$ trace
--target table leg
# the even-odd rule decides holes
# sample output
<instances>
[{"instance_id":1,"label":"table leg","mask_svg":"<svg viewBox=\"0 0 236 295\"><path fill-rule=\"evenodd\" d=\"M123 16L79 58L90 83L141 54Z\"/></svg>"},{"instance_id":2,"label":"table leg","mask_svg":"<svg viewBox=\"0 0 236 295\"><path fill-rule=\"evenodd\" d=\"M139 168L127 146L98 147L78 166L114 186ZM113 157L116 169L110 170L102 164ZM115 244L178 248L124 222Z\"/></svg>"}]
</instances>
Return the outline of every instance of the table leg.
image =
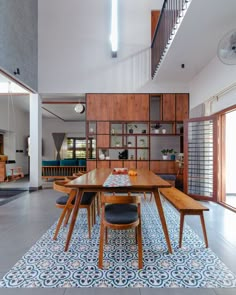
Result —
<instances>
[{"instance_id":1,"label":"table leg","mask_svg":"<svg viewBox=\"0 0 236 295\"><path fill-rule=\"evenodd\" d=\"M72 213L72 217L69 229L67 236L66 244L65 247L65 251L67 251L69 247L70 242L74 227L77 217L79 209L80 202L83 194L85 192L82 190L78 190L73 211Z\"/></svg>"},{"instance_id":2,"label":"table leg","mask_svg":"<svg viewBox=\"0 0 236 295\"><path fill-rule=\"evenodd\" d=\"M162 226L162 227L165 237L168 248L169 253L172 254L172 249L169 237L168 229L167 227L165 218L163 208L161 202L161 200L159 190L155 190L154 193L155 200L156 204L159 214Z\"/></svg>"}]
</instances>

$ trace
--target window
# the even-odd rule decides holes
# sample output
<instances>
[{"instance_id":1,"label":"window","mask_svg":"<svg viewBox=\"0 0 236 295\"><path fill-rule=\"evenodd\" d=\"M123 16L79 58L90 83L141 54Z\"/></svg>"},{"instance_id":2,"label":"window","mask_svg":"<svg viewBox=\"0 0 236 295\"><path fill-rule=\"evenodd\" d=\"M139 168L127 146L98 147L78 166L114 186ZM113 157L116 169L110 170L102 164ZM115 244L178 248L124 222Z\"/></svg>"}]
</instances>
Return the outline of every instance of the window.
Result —
<instances>
[{"instance_id":1,"label":"window","mask_svg":"<svg viewBox=\"0 0 236 295\"><path fill-rule=\"evenodd\" d=\"M86 138L67 138L67 154L66 158L86 158Z\"/></svg>"},{"instance_id":2,"label":"window","mask_svg":"<svg viewBox=\"0 0 236 295\"><path fill-rule=\"evenodd\" d=\"M69 137L71 138L67 138L67 149L66 158L89 158L91 159L96 158L96 143L94 138L90 138L89 137L87 147L86 144L86 138L77 138ZM88 156L87 154L88 151Z\"/></svg>"}]
</instances>

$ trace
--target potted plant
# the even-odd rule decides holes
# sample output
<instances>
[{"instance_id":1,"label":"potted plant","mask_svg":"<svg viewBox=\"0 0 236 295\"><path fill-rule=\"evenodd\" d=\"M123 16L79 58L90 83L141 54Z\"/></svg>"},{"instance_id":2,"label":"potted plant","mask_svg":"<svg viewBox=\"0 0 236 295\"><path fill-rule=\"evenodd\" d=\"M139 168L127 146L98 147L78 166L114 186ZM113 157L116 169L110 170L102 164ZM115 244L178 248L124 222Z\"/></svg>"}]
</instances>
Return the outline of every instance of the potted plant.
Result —
<instances>
[{"instance_id":1,"label":"potted plant","mask_svg":"<svg viewBox=\"0 0 236 295\"><path fill-rule=\"evenodd\" d=\"M132 147L132 142L129 141L128 143L128 147Z\"/></svg>"},{"instance_id":2,"label":"potted plant","mask_svg":"<svg viewBox=\"0 0 236 295\"><path fill-rule=\"evenodd\" d=\"M137 128L137 125L135 124L128 124L128 128L130 128L128 130L130 134L133 134L134 130L134 128Z\"/></svg>"},{"instance_id":3,"label":"potted plant","mask_svg":"<svg viewBox=\"0 0 236 295\"><path fill-rule=\"evenodd\" d=\"M150 127L154 130L155 133L159 133L160 132L160 128L163 126L159 123L157 123L154 125Z\"/></svg>"},{"instance_id":4,"label":"potted plant","mask_svg":"<svg viewBox=\"0 0 236 295\"><path fill-rule=\"evenodd\" d=\"M171 149L169 150L170 158L170 159L174 161L176 156L175 156L177 152L173 149Z\"/></svg>"},{"instance_id":5,"label":"potted plant","mask_svg":"<svg viewBox=\"0 0 236 295\"><path fill-rule=\"evenodd\" d=\"M114 134L113 137L113 141L115 146L118 147L120 146L120 141L116 134Z\"/></svg>"},{"instance_id":6,"label":"potted plant","mask_svg":"<svg viewBox=\"0 0 236 295\"><path fill-rule=\"evenodd\" d=\"M146 146L146 142L145 139L141 139L139 140L140 142L141 147L145 147Z\"/></svg>"},{"instance_id":7,"label":"potted plant","mask_svg":"<svg viewBox=\"0 0 236 295\"><path fill-rule=\"evenodd\" d=\"M168 149L165 149L161 150L162 155L163 159L163 160L167 160L168 159L168 155L170 150Z\"/></svg>"}]
</instances>

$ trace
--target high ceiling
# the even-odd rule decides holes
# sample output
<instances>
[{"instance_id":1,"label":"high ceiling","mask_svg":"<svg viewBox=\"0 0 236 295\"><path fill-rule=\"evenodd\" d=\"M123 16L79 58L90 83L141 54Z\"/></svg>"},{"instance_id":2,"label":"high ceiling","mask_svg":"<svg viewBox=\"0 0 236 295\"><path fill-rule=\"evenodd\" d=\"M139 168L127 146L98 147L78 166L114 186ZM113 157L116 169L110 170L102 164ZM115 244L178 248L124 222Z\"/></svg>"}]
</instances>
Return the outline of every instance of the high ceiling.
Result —
<instances>
[{"instance_id":1,"label":"high ceiling","mask_svg":"<svg viewBox=\"0 0 236 295\"><path fill-rule=\"evenodd\" d=\"M165 82L184 83L188 85L191 80L217 55L217 47L220 40L226 33L236 27L236 19L235 15L236 7L236 0L230 0L225 1L219 0L192 0L189 8L165 58L158 72L154 82L161 83ZM85 120L85 113L79 114L74 111L74 107L76 103L85 101L85 95L80 93L74 94L41 94L43 105L43 117L52 118L58 117L66 121ZM14 103L18 104L21 108L27 111L29 110L29 95L21 95L13 96ZM66 102L64 101L74 102L74 104L46 104L51 101L58 102ZM8 79L0 75L0 87L3 82L7 84ZM182 63L186 66L184 68L180 67ZM0 99L5 98L1 94ZM15 91L20 93L19 89ZM6 93L5 99L8 97ZM0 88L0 93L3 92Z\"/></svg>"}]
</instances>

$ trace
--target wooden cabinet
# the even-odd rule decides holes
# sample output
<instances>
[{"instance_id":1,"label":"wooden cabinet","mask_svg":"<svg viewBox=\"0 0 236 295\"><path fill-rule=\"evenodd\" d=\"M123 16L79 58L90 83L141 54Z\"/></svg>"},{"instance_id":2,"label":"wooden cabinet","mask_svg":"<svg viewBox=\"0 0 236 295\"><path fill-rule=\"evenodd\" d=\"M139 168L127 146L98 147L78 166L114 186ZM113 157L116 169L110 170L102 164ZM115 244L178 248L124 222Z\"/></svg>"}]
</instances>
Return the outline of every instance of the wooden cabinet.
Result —
<instances>
[{"instance_id":1,"label":"wooden cabinet","mask_svg":"<svg viewBox=\"0 0 236 295\"><path fill-rule=\"evenodd\" d=\"M5 162L0 162L0 182L4 182L6 177L6 166Z\"/></svg>"},{"instance_id":2,"label":"wooden cabinet","mask_svg":"<svg viewBox=\"0 0 236 295\"><path fill-rule=\"evenodd\" d=\"M119 120L124 121L149 120L149 94L87 94L86 100L87 110L86 117L87 115L87 120L112 121L117 121Z\"/></svg>"},{"instance_id":3,"label":"wooden cabinet","mask_svg":"<svg viewBox=\"0 0 236 295\"><path fill-rule=\"evenodd\" d=\"M175 95L176 107L176 121L184 121L184 120L189 118L189 95L187 94L177 94Z\"/></svg>"},{"instance_id":4,"label":"wooden cabinet","mask_svg":"<svg viewBox=\"0 0 236 295\"><path fill-rule=\"evenodd\" d=\"M162 97L162 120L165 121L175 121L175 94L163 94Z\"/></svg>"},{"instance_id":5,"label":"wooden cabinet","mask_svg":"<svg viewBox=\"0 0 236 295\"><path fill-rule=\"evenodd\" d=\"M88 136L93 138L96 143L96 155L94 160L88 159L88 170L104 167L110 168L121 167L144 169L150 169L159 174L176 174L175 164L175 160L162 160L161 149L174 149L177 153L182 152L183 132L183 120L188 118L189 109L188 94L180 94L169 93L165 94L87 94L87 128ZM161 126L158 132L152 127L159 124ZM119 157L124 151L127 156L124 158ZM130 129L133 129L132 133Z\"/></svg>"},{"instance_id":6,"label":"wooden cabinet","mask_svg":"<svg viewBox=\"0 0 236 295\"><path fill-rule=\"evenodd\" d=\"M150 164L150 170L158 174L175 174L177 173L176 168L175 161L163 160L164 161L159 160L161 161L151 161Z\"/></svg>"}]
</instances>

